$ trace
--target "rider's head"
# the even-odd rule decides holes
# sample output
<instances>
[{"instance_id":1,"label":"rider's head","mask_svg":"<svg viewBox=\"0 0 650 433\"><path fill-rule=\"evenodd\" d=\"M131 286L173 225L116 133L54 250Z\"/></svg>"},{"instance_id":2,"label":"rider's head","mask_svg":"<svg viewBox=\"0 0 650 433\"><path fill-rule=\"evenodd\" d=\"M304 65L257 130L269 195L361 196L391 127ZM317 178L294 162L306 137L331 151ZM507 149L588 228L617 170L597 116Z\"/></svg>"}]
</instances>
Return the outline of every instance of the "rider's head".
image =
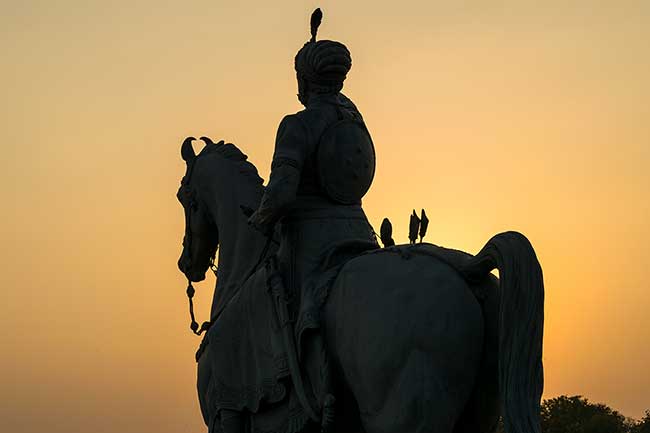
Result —
<instances>
[{"instance_id":1,"label":"rider's head","mask_svg":"<svg viewBox=\"0 0 650 433\"><path fill-rule=\"evenodd\" d=\"M351 58L349 50L340 42L325 40L316 41L316 34L322 18L321 10L316 8L311 18L311 30L312 38L300 49L295 58L295 68L297 75L299 99L305 106L311 94L330 94L339 92L343 88L343 83L351 67Z\"/></svg>"}]
</instances>

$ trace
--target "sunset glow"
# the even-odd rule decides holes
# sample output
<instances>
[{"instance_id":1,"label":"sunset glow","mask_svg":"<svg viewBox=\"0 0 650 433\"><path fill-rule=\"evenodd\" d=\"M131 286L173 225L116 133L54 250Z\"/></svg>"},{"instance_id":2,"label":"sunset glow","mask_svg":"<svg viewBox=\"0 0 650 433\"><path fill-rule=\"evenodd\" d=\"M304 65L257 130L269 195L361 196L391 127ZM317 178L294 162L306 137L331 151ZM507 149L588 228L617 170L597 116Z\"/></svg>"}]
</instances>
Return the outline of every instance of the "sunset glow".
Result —
<instances>
[{"instance_id":1,"label":"sunset glow","mask_svg":"<svg viewBox=\"0 0 650 433\"><path fill-rule=\"evenodd\" d=\"M199 342L188 330L184 279L176 267L184 227L183 212L174 195L185 169L178 150L183 137L205 135L237 144L267 180L277 125L285 114L300 111L293 67L294 54L309 37L308 16L317 5L325 12L319 38L343 41L352 52L353 66L343 90L362 111L378 151L376 179L363 205L376 231L384 217L391 218L398 243L407 242L408 215L424 207L431 221L426 241L475 253L497 232L516 229L530 238L544 270L546 289L545 347L545 397L580 394L638 419L650 405L650 196L650 1L467 2L407 1L240 2L208 1L26 2L4 3L1 23L2 128L2 225L0 333L0 420L3 432L159 432L198 432L204 429L196 396L194 353ZM199 319L207 317L215 279L211 275L196 287Z\"/></svg>"}]
</instances>

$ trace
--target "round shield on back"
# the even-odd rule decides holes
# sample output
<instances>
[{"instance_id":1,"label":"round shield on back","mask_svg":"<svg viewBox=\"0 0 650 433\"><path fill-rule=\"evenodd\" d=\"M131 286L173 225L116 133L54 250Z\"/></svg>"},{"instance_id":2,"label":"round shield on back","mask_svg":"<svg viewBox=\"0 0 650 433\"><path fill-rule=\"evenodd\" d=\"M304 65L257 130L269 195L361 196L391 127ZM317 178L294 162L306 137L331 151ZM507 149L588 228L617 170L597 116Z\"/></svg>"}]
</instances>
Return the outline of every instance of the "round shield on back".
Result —
<instances>
[{"instance_id":1,"label":"round shield on back","mask_svg":"<svg viewBox=\"0 0 650 433\"><path fill-rule=\"evenodd\" d=\"M370 188L375 172L375 152L373 143L369 133L363 122L353 119L345 119L338 121L327 128L321 137L318 145L317 158L318 175L321 187L326 195L334 201L343 204L357 204Z\"/></svg>"}]
</instances>

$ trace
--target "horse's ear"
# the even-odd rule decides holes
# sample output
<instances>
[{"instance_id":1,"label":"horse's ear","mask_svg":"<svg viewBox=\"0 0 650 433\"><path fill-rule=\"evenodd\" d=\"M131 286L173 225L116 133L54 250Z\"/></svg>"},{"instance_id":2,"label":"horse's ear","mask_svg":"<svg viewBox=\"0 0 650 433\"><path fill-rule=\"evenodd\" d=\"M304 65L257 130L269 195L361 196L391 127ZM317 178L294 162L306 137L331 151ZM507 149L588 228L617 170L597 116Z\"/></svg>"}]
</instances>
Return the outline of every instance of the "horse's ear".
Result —
<instances>
[{"instance_id":1,"label":"horse's ear","mask_svg":"<svg viewBox=\"0 0 650 433\"><path fill-rule=\"evenodd\" d=\"M181 154L182 158L186 163L190 163L196 156L193 148L191 143L196 139L193 137L187 137L183 142L181 146Z\"/></svg>"}]
</instances>

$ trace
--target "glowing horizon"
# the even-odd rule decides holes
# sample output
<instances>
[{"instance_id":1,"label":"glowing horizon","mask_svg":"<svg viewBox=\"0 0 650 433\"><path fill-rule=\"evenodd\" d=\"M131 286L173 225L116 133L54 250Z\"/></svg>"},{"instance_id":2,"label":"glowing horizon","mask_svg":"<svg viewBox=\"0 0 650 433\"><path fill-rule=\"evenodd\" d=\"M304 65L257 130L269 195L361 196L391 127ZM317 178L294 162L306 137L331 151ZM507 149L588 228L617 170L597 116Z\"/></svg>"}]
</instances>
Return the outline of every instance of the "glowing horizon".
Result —
<instances>
[{"instance_id":1,"label":"glowing horizon","mask_svg":"<svg viewBox=\"0 0 650 433\"><path fill-rule=\"evenodd\" d=\"M405 243L410 210L425 208L431 221L426 241L476 253L493 234L512 229L523 232L534 245L544 271L546 288L545 397L580 394L639 419L650 406L650 316L649 256L650 64L646 46L650 36L650 5L646 2L546 2L543 7L513 2L461 6L443 2L320 2L281 1L256 5L208 1L88 3L70 0L56 3L33 1L4 5L1 78L6 83L1 132L5 157L1 160L3 204L2 289L0 383L4 403L0 415L9 432L54 431L143 432L201 431L202 422L194 389L196 339L188 332L183 278L176 268L184 221L175 194L185 168L178 152L183 137L206 135L236 143L267 179L277 125L284 115L301 109L296 97L292 58L309 36L308 19L313 7L322 7L325 16L318 36L343 41L352 51L353 67L344 90L362 111L377 148L377 175L363 205L376 231L384 217L392 219L396 241ZM197 286L198 317L206 317L214 281L211 277Z\"/></svg>"}]
</instances>

